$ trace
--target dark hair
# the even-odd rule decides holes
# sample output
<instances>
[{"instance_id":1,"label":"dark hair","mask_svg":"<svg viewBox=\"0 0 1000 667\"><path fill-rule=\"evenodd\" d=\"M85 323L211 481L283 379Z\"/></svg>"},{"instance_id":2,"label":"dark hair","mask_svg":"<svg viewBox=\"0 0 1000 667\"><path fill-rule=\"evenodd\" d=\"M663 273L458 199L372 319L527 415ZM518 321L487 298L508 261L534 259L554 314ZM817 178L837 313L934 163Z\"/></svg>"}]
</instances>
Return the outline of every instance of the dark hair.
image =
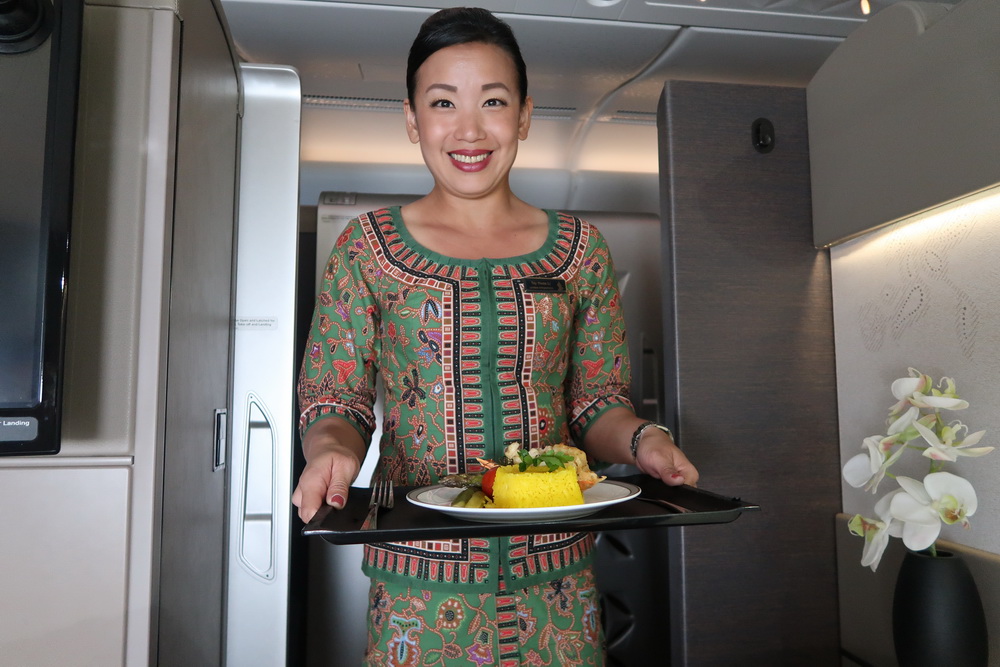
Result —
<instances>
[{"instance_id":1,"label":"dark hair","mask_svg":"<svg viewBox=\"0 0 1000 667\"><path fill-rule=\"evenodd\" d=\"M416 72L423 63L438 50L451 46L470 43L482 43L497 46L506 52L513 60L517 72L519 92L522 104L527 98L527 80L526 67L517 42L509 25L485 9L477 8L457 7L439 10L424 21L409 51L406 76L407 95L411 105L415 103L414 92Z\"/></svg>"}]
</instances>

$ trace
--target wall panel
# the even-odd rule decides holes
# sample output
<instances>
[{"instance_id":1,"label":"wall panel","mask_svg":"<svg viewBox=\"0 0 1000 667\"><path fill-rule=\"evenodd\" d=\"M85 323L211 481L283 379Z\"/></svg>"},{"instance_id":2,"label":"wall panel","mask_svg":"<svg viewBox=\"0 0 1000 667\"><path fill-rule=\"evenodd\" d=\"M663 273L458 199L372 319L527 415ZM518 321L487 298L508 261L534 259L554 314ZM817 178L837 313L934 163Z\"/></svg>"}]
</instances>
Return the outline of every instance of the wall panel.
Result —
<instances>
[{"instance_id":1,"label":"wall panel","mask_svg":"<svg viewBox=\"0 0 1000 667\"><path fill-rule=\"evenodd\" d=\"M840 502L832 314L828 254L812 247L805 95L802 89L670 81L666 84L659 109L661 196L664 248L665 337L674 336L673 354L667 363L668 409L672 409L678 442L700 470L703 488L761 504L763 511L722 526L694 526L671 533L673 665L833 665L839 663L834 517ZM753 146L751 126L759 118L767 118L774 126L773 150L759 153Z\"/></svg>"}]
</instances>

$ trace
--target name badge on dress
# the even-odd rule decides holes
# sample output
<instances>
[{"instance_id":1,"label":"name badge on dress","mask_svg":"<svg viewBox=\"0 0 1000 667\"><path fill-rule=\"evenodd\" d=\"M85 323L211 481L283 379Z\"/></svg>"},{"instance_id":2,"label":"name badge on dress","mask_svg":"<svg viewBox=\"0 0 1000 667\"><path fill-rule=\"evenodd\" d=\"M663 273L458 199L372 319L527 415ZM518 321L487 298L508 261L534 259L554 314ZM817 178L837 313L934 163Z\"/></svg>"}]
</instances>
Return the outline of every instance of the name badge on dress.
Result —
<instances>
[{"instance_id":1,"label":"name badge on dress","mask_svg":"<svg viewBox=\"0 0 1000 667\"><path fill-rule=\"evenodd\" d=\"M528 293L566 293L566 288L565 280L561 279L541 278L526 278L521 281L524 291Z\"/></svg>"}]
</instances>

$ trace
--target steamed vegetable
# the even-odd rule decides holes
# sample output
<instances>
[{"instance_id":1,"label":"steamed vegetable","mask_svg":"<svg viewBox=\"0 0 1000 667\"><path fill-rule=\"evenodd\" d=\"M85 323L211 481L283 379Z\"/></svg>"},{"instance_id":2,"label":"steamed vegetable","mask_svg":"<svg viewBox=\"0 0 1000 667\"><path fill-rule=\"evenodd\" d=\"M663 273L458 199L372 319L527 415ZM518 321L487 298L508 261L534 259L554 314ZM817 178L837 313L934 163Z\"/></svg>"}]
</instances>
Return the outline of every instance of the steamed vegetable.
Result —
<instances>
[{"instance_id":1,"label":"steamed vegetable","mask_svg":"<svg viewBox=\"0 0 1000 667\"><path fill-rule=\"evenodd\" d=\"M447 487L465 488L480 487L483 479L483 473L461 473L448 475L440 479L441 485Z\"/></svg>"},{"instance_id":2,"label":"steamed vegetable","mask_svg":"<svg viewBox=\"0 0 1000 667\"><path fill-rule=\"evenodd\" d=\"M469 487L460 492L452 501L450 506L455 507L480 508L485 507L486 501L486 496L480 487Z\"/></svg>"}]
</instances>

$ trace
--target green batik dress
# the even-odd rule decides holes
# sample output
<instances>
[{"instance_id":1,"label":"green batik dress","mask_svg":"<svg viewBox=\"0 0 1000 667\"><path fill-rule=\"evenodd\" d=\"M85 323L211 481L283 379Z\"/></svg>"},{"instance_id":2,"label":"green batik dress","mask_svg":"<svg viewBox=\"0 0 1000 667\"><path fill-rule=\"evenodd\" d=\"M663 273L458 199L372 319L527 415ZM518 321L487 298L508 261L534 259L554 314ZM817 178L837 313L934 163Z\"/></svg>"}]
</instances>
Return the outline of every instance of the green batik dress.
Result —
<instances>
[{"instance_id":1,"label":"green batik dress","mask_svg":"<svg viewBox=\"0 0 1000 667\"><path fill-rule=\"evenodd\" d=\"M537 252L512 258L471 260L449 258L424 248L411 237L396 206L365 214L350 222L336 242L324 274L299 383L302 434L316 421L334 414L350 422L368 442L375 428L376 378L381 377L385 402L378 471L386 471L399 485L430 485L446 474L481 471L477 458L498 459L508 443L519 442L526 448L566 442L579 447L593 420L610 407L632 407L627 397L630 377L625 330L613 264L605 240L591 224L563 212L549 211L549 235ZM430 540L365 545L363 569L372 580L368 665L552 665L601 664L600 631L591 569L593 536L587 533L560 533L531 536Z\"/></svg>"}]
</instances>

